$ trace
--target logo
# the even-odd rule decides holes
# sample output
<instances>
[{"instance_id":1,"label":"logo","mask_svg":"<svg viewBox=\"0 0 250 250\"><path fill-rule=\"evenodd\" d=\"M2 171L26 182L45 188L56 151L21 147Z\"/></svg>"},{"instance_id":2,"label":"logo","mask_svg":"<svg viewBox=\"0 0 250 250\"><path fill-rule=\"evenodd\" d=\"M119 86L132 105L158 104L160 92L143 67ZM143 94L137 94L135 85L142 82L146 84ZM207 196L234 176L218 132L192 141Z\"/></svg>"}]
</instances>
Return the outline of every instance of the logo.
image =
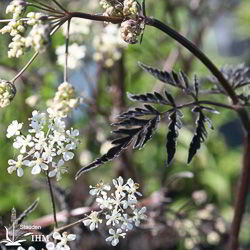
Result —
<instances>
[{"instance_id":1,"label":"logo","mask_svg":"<svg viewBox=\"0 0 250 250\"><path fill-rule=\"evenodd\" d=\"M15 240L15 223L12 224L13 230L12 235L12 239L9 238L9 231L7 227L4 227L6 231L6 236L4 241L3 239L0 243L4 243L6 247L7 246L21 246L21 243L26 241L25 239ZM27 233L22 236L23 237L24 237L32 235L32 233Z\"/></svg>"},{"instance_id":2,"label":"logo","mask_svg":"<svg viewBox=\"0 0 250 250\"><path fill-rule=\"evenodd\" d=\"M11 212L11 219L12 225L9 229L5 226L4 225L5 231L5 239L1 241L0 242L1 243L2 243L6 246L21 246L21 243L26 242L27 240L22 238L24 238L30 236L32 236L32 241L39 241L41 238L41 241L48 240L47 238L45 239L42 238L41 235L34 235L32 232L24 233L19 234L21 230L40 230L41 228L41 226L31 225L17 225L19 226L18 230L16 227L17 223L16 215L16 211L14 207Z\"/></svg>"}]
</instances>

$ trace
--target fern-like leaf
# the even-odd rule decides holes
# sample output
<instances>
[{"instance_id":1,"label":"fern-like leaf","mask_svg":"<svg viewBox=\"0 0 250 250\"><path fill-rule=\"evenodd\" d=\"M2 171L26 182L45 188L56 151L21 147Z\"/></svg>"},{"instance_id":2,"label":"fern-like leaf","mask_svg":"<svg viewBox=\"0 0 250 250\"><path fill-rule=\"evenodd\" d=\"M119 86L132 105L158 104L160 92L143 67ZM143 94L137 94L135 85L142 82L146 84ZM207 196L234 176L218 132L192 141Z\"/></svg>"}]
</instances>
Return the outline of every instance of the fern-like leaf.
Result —
<instances>
[{"instance_id":1,"label":"fern-like leaf","mask_svg":"<svg viewBox=\"0 0 250 250\"><path fill-rule=\"evenodd\" d=\"M160 113L154 108L150 105L144 105L144 108L137 108L131 109L121 114L116 118L120 120L124 119L127 119L132 117L136 117L148 115L159 115Z\"/></svg>"},{"instance_id":2,"label":"fern-like leaf","mask_svg":"<svg viewBox=\"0 0 250 250\"><path fill-rule=\"evenodd\" d=\"M120 121L112 125L123 127L112 132L122 136L112 141L113 147L105 154L91 163L87 166L80 169L76 174L76 179L80 178L80 175L97 167L103 164L112 160L117 157L134 142L133 147L135 149L141 149L152 137L153 133L156 129L157 125L160 121L160 115L158 114L151 119L145 120L147 119L138 119L134 117Z\"/></svg>"},{"instance_id":3,"label":"fern-like leaf","mask_svg":"<svg viewBox=\"0 0 250 250\"><path fill-rule=\"evenodd\" d=\"M150 103L159 104L168 105L170 104L168 100L160 94L157 92L153 92L155 93L149 93L137 95L132 95L134 94L127 93L128 98L133 101L136 101L146 103Z\"/></svg>"},{"instance_id":4,"label":"fern-like leaf","mask_svg":"<svg viewBox=\"0 0 250 250\"><path fill-rule=\"evenodd\" d=\"M157 79L163 82L182 89L185 89L185 84L183 81L182 77L179 77L178 74L173 71L170 73L166 71L162 71L152 67L144 64L140 62L138 62L138 65L145 71L149 73Z\"/></svg>"},{"instance_id":5,"label":"fern-like leaf","mask_svg":"<svg viewBox=\"0 0 250 250\"><path fill-rule=\"evenodd\" d=\"M176 152L176 141L179 134L177 130L181 128L182 124L180 120L180 113L176 111L172 112L174 113L169 114L169 117L170 123L168 127L169 131L167 137L167 143L166 145L168 157L167 163L170 164L172 161Z\"/></svg>"},{"instance_id":6,"label":"fern-like leaf","mask_svg":"<svg viewBox=\"0 0 250 250\"><path fill-rule=\"evenodd\" d=\"M212 122L203 114L202 109L201 107L195 107L192 111L196 113L198 113L198 117L196 121L196 131L194 136L192 140L189 148L188 163L190 163L192 159L197 152L200 148L202 142L203 143L204 142L207 136L207 131L205 127L205 123L207 122L210 128L213 129L212 124Z\"/></svg>"}]
</instances>

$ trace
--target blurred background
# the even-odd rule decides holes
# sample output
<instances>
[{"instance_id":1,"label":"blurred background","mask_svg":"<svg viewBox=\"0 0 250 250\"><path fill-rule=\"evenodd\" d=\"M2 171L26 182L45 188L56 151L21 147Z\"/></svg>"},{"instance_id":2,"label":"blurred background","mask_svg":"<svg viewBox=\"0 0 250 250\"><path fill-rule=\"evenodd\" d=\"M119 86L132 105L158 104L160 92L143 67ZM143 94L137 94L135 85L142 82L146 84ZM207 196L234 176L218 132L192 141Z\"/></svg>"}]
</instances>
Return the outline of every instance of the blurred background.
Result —
<instances>
[{"instance_id":1,"label":"blurred background","mask_svg":"<svg viewBox=\"0 0 250 250\"><path fill-rule=\"evenodd\" d=\"M112 129L111 125L117 115L131 107L139 106L127 99L127 92L135 94L157 91L167 89L173 93L178 103L186 102L186 97L181 93L156 80L136 66L139 61L157 68L167 70L184 71L191 79L196 74L201 77L210 75L206 68L188 52L167 36L152 27L146 27L142 44L126 45L120 40L118 27L114 25L78 20L72 20L69 55L70 81L75 87L79 96L84 97L84 102L67 121L68 125L79 129L81 142L73 161L68 162L68 172L59 183L55 182L58 211L64 210L69 211L89 205L88 185L94 185L101 180L108 182L120 175L127 179L131 177L140 184L140 190L143 195L142 200L148 207L150 220L144 227L132 233L115 248L120 249L171 249L175 250L194 249L225 249L229 227L233 214L233 207L237 182L241 169L243 134L241 126L234 113L227 110L219 110L221 115L211 115L215 129L209 131L208 138L190 165L186 164L189 146L195 129L195 116L188 110L184 111L184 125L179 134L176 156L170 167L166 166L166 136L168 129L168 121L163 121L150 142L140 151L128 150L117 159L90 172L75 181L74 177L76 172L107 151L114 136L110 133ZM40 176L33 176L27 171L22 179L7 173L8 160L16 156L11 140L6 138L6 129L13 119L26 124L34 109L44 111L48 101L52 99L59 84L63 82L64 28L53 36L47 51L39 56L24 75L16 82L17 94L10 106L0 110L0 211L2 225L8 225L10 220L10 212L13 207L20 213L37 198L40 197L39 207L28 217L28 222L32 223L52 213L52 209L46 180ZM215 0L146 0L147 16L152 16L171 26L191 40L208 55L218 67L243 63L250 65L250 38L249 34L250 12L250 2L242 0L219 1ZM11 79L25 64L32 55L32 51L17 59L9 59L7 55L9 39L8 35L0 35L0 79ZM81 235L73 249L95 250L112 248L105 243L102 228L97 232L89 232L87 228L80 226L73 229L73 232ZM93 13L103 13L97 0L81 0L67 1L59 0L68 9ZM240 236L242 249L250 249L250 195ZM1 0L0 19L6 18L4 11L9 1ZM193 172L193 178L174 178L185 171ZM53 228L53 221L46 221L43 227L44 233ZM212 99L226 103L228 98L219 95ZM74 216L66 219L69 223L81 217ZM194 219L200 222L193 223Z\"/></svg>"}]
</instances>

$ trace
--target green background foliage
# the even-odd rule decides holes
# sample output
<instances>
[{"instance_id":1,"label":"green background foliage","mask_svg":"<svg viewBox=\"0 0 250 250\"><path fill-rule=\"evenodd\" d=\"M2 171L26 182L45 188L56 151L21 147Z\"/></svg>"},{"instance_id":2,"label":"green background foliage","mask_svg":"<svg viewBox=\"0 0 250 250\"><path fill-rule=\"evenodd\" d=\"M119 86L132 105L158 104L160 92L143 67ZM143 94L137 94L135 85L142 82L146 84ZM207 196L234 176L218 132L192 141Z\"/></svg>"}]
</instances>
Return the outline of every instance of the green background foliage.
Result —
<instances>
[{"instance_id":1,"label":"green background foliage","mask_svg":"<svg viewBox=\"0 0 250 250\"><path fill-rule=\"evenodd\" d=\"M215 130L209 130L208 140L204 143L191 163L186 165L188 150L195 127L195 118L189 109L184 111L184 126L180 131L175 159L168 168L165 163L167 159L166 146L166 136L168 128L168 120L163 121L150 142L141 151L133 151L129 149L125 154L114 161L88 173L75 182L74 175L83 165L80 155L87 152L93 160L100 155L100 148L105 141L114 138L110 132L112 128L109 124L114 121L114 115L137 105L126 98L126 91L135 94L150 92L155 90L161 91L165 88L172 92L179 104L185 99L183 94L156 80L141 70L137 65L138 61L148 64L160 69L166 67L177 71L181 69L192 78L195 73L199 76L206 76L210 74L202 64L168 37L157 30L150 27L146 27L142 44L130 45L124 51L123 57L112 69L106 69L94 62L91 57L92 45L90 36L87 40L86 44L88 52L83 67L78 70L83 74L87 72L95 81L95 86L91 86L95 95L88 97L92 100L92 104L84 104L68 119L68 124L80 129L81 141L74 160L68 163L68 173L58 185L69 192L69 205L71 209L85 205L88 195L88 186L101 180L108 181L120 174L129 178L133 173L141 186L143 196L147 197L164 186L168 177L176 173L184 171L190 171L194 173L194 178L176 181L172 187L174 191L173 206L185 203L194 190L206 190L209 202L213 203L218 207L221 214L229 225L232 218L236 187L241 168L242 152L242 132L233 112L220 109L221 114L211 116ZM14 159L18 154L12 147L12 141L6 138L6 129L13 119L25 124L33 109L45 110L46 101L53 97L57 86L62 82L63 69L56 65L55 47L64 43L63 35L59 33L54 35L49 49L36 60L29 69L17 82L17 95L9 107L0 110L0 191L0 213L3 217L4 223L8 223L11 208L15 207L19 212L23 210L39 196L40 200L38 208L29 216L30 221L51 213L51 205L45 178L41 176L32 176L29 171L25 171L24 177L20 178L7 173L8 159ZM218 66L228 64L249 63L250 59L249 49L249 40L250 2L242 0L235 4L222 6L221 12L217 13L217 1L162 1L147 0L147 14L169 24L198 45ZM9 40L7 35L1 35L0 42L0 75L3 80L12 78L31 56L31 51L19 59L7 59L7 48ZM247 250L250 246L250 196L241 233L241 243ZM220 33L224 30L230 30L227 43L232 45L245 41L246 49L236 53L223 51L225 41ZM64 5L72 10L93 11L88 8L89 1L64 1ZM78 77L76 87L79 92L88 89L92 83ZM32 109L25 101L28 97L35 94L39 96L39 102ZM192 9L189 2L201 2L199 10ZM103 28L102 24L93 25L93 35ZM228 102L224 96L216 96L213 100ZM88 72L88 68L94 65L94 70ZM212 249L225 249L223 245ZM7 4L7 1L1 1L1 6ZM5 16L1 7L1 19ZM183 249L181 244L174 249ZM124 72L118 71L121 66ZM94 9L99 13L101 9ZM101 135L104 139L97 139Z\"/></svg>"}]
</instances>

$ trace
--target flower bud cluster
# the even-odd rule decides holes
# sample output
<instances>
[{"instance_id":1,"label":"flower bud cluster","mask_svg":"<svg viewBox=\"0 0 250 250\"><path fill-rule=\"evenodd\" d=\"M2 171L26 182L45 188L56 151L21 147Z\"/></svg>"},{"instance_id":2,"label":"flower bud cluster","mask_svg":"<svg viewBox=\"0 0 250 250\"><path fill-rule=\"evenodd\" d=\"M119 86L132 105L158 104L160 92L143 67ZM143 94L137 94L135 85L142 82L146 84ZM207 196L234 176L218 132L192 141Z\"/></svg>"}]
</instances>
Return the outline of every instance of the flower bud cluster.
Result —
<instances>
[{"instance_id":1,"label":"flower bud cluster","mask_svg":"<svg viewBox=\"0 0 250 250\"><path fill-rule=\"evenodd\" d=\"M13 57L17 58L24 54L25 48L32 48L36 51L43 52L48 44L50 35L50 25L45 23L48 17L42 13L36 13L32 12L28 13L25 19L21 19L21 14L25 11L27 4L26 2L19 0L15 0L8 5L6 9L6 13L13 13L13 18L7 25L0 29L0 33L4 34L8 33L12 36L12 40L9 46L8 57L12 58ZM30 28L27 37L23 34Z\"/></svg>"},{"instance_id":2,"label":"flower bud cluster","mask_svg":"<svg viewBox=\"0 0 250 250\"><path fill-rule=\"evenodd\" d=\"M134 0L124 0L124 4L123 11L124 16L134 16L138 14L140 10L140 8L138 2Z\"/></svg>"},{"instance_id":3,"label":"flower bud cluster","mask_svg":"<svg viewBox=\"0 0 250 250\"><path fill-rule=\"evenodd\" d=\"M109 230L109 237L106 238L106 241L111 242L112 246L116 246L119 242L119 237L125 238L127 232L133 229L134 226L139 226L142 221L147 219L146 214L145 216L146 208L147 207L137 208L137 202L138 204L137 196L141 196L141 193L138 192L139 184L135 183L130 177L125 183L122 177L118 177L117 179L113 179L113 191L111 186L102 182L98 183L95 187L91 186L90 195L95 196L97 205L100 207L101 211L92 211L89 216L83 220L84 225L89 227L91 231L98 229L99 225L105 222L106 226Z\"/></svg>"},{"instance_id":4,"label":"flower bud cluster","mask_svg":"<svg viewBox=\"0 0 250 250\"><path fill-rule=\"evenodd\" d=\"M50 115L50 117L65 117L70 113L71 113L74 108L78 107L81 101L81 98L77 97L75 88L69 83L67 82L62 82L64 83L60 84L53 100L48 103L49 109L48 107L48 112Z\"/></svg>"},{"instance_id":5,"label":"flower bud cluster","mask_svg":"<svg viewBox=\"0 0 250 250\"><path fill-rule=\"evenodd\" d=\"M138 2L135 0L100 0L100 4L105 10L104 15L109 16L117 16L130 17L134 17L139 14L140 10L140 6Z\"/></svg>"},{"instance_id":6,"label":"flower bud cluster","mask_svg":"<svg viewBox=\"0 0 250 250\"><path fill-rule=\"evenodd\" d=\"M32 112L32 116L30 119L28 134L24 135L21 131L23 124L16 121L14 121L8 126L6 138L16 137L12 146L21 152L17 155L17 160L10 159L8 162L9 165L8 170L9 175L16 171L17 172L17 176L22 177L24 173L23 167L31 168L31 173L34 175L40 174L41 172L46 171L50 177L56 176L57 181L61 179L61 175L68 170L64 167L64 163L74 158L74 153L71 151L75 150L80 141L76 138L79 136L79 131L75 129L66 130L66 125L61 117L50 117L45 113L41 113L36 110Z\"/></svg>"},{"instance_id":7,"label":"flower bud cluster","mask_svg":"<svg viewBox=\"0 0 250 250\"><path fill-rule=\"evenodd\" d=\"M7 6L6 11L7 15L8 13L12 13L13 15L13 19L15 19L15 20L19 18L21 14L25 11L27 4L25 1L21 0L15 0L13 1Z\"/></svg>"},{"instance_id":8,"label":"flower bud cluster","mask_svg":"<svg viewBox=\"0 0 250 250\"><path fill-rule=\"evenodd\" d=\"M124 41L130 44L134 44L138 42L138 36L139 36L141 32L141 28L137 21L131 19L124 22L123 21L121 25L120 32L121 36Z\"/></svg>"},{"instance_id":9,"label":"flower bud cluster","mask_svg":"<svg viewBox=\"0 0 250 250\"><path fill-rule=\"evenodd\" d=\"M122 22L120 32L122 39L126 42L132 44L134 44L138 42L138 38L142 30L141 26L141 22L139 18L138 18L140 14L141 8L139 3L135 0L121 0L117 1L111 0L100 0L100 4L105 10L104 15L112 17L124 17L125 22Z\"/></svg>"},{"instance_id":10,"label":"flower bud cluster","mask_svg":"<svg viewBox=\"0 0 250 250\"><path fill-rule=\"evenodd\" d=\"M16 90L15 85L10 82L9 82L5 80L0 79L0 107L2 108L8 106L15 96L16 92Z\"/></svg>"}]
</instances>

